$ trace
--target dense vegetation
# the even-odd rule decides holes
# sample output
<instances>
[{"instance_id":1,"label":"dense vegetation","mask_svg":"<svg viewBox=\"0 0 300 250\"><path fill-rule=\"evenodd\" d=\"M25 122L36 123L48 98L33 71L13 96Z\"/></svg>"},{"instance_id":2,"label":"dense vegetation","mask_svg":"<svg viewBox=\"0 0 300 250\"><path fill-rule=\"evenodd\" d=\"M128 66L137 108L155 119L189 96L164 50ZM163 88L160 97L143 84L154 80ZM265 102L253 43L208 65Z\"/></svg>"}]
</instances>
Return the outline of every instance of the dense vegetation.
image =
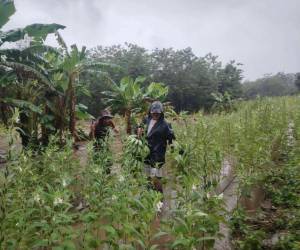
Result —
<instances>
[{"instance_id":1,"label":"dense vegetation","mask_svg":"<svg viewBox=\"0 0 300 250\"><path fill-rule=\"evenodd\" d=\"M296 75L294 74L290 74L278 73L274 75L267 75L262 78L256 80L251 82L252 81L247 81L243 83L243 96L248 99L254 98L258 96L279 96L292 95L297 93L296 79Z\"/></svg>"},{"instance_id":2,"label":"dense vegetation","mask_svg":"<svg viewBox=\"0 0 300 250\"><path fill-rule=\"evenodd\" d=\"M146 84L151 81L164 83L169 89L169 94L167 100L170 101L177 111L183 110L196 111L202 108L208 109L212 106L214 99L211 93L219 93L223 94L227 92L234 98L241 96L241 89L242 71L237 63L233 61L225 65L218 61L218 57L209 54L204 57L197 57L190 48L179 50L171 49L156 49L152 51L147 51L146 49L133 44L125 44L125 46L117 46L105 47L99 46L90 51L90 57L94 60L107 62L121 66L121 68L115 68L108 71L111 78L117 83L121 78L128 75L134 78L141 76L147 76ZM108 88L98 78L91 81L92 96L97 100L101 99L101 88ZM97 110L95 106L98 102L90 103L91 107L90 111Z\"/></svg>"},{"instance_id":3,"label":"dense vegetation","mask_svg":"<svg viewBox=\"0 0 300 250\"><path fill-rule=\"evenodd\" d=\"M224 65L212 54L199 58L191 50L157 49L150 51L133 44L122 46L99 47L89 50L84 47L67 46L59 32L64 26L57 24L33 24L21 29L4 31L3 28L15 11L14 1L0 0L0 106L1 116L0 139L6 150L5 163L0 165L0 249L181 249L211 249L220 237L220 224L230 222L232 239L236 249L297 249L299 245L299 173L300 124L299 97L262 98L262 96L274 96L297 94L295 86L299 88L299 74L295 75L279 73L242 85L242 72L238 64L233 61ZM164 102L166 119L172 122L177 139L167 154L164 183L166 191L163 195L148 188L143 161L148 152L145 138L137 138L134 134L134 126L147 111L149 102L159 100ZM246 199L255 187L263 189L271 205L270 210L248 214L247 208L237 201L237 209L231 214L227 214L222 193L216 191L221 179L222 167L229 161L238 182L236 197ZM120 137L108 137L104 148L99 152L93 152L93 141L87 142L86 130L80 130L76 123L87 126L86 120L98 115L99 110L108 106L118 115L117 124L121 129ZM57 47L45 46L44 41L50 33L56 34ZM264 243L275 235L281 235L275 243ZM5 47L8 42L18 42L16 47ZM250 101L241 101L239 97L256 98ZM76 150L78 140L85 150ZM268 218L268 223L262 223L260 215ZM178 112L185 110L195 113ZM292 221L285 224L284 219Z\"/></svg>"},{"instance_id":4,"label":"dense vegetation","mask_svg":"<svg viewBox=\"0 0 300 250\"><path fill-rule=\"evenodd\" d=\"M299 229L300 217L299 209L300 207L300 192L299 143L294 141L293 136L299 137L299 126L294 129L289 131L294 135L289 137L287 145L281 153L280 158L269 170L269 172L262 176L259 182L265 192L266 199L262 205L255 214L250 214L245 211L243 207L239 207L233 212L230 224L231 224L233 238L236 248L241 249L299 249L300 245Z\"/></svg>"},{"instance_id":5,"label":"dense vegetation","mask_svg":"<svg viewBox=\"0 0 300 250\"><path fill-rule=\"evenodd\" d=\"M238 110L230 114L223 113L211 116L204 116L200 113L192 117L183 115L176 117L175 129L178 139L172 152L169 152L167 168L170 173L164 182L177 192L175 209L158 227L155 223L158 213L161 209L160 202L161 195L147 189L146 180L142 173L143 165L140 161L132 161L137 152L142 158L146 149L144 142L132 137L123 136L124 144L122 157L117 158L106 151L96 157L90 149L87 163L82 167L73 155L72 145L68 143L63 149L56 146L55 139L42 154L38 155L25 151L20 154L12 149L10 153L10 161L1 177L2 190L1 195L1 214L3 221L1 231L2 243L5 249L44 247L55 247L61 249L94 248L108 246L113 249L135 249L139 246L143 249L153 249L164 244L171 249L190 249L202 246L212 247L218 232L219 223L224 220L221 212L222 196L216 196L212 193L218 182L222 161L230 155L236 159L235 171L240 181L239 190L242 195L253 186L270 177L270 172L290 147L287 131L293 121L295 134L293 145L299 145L298 136L300 116L298 110L299 98L283 98L276 99L259 100L240 104ZM113 166L118 166L110 176L105 173L107 161L113 161ZM284 202L293 202L290 198L285 198L286 192L282 198L277 194L273 205ZM275 191L266 183L266 189L273 196ZM112 147L115 143L112 137L108 142ZM294 188L295 193L288 197L295 197L299 190ZM292 230L287 237L296 237ZM8 134L14 135L13 126ZM296 197L293 206L298 206ZM178 154L181 149L185 154ZM292 169L299 165L293 165Z\"/></svg>"}]
</instances>

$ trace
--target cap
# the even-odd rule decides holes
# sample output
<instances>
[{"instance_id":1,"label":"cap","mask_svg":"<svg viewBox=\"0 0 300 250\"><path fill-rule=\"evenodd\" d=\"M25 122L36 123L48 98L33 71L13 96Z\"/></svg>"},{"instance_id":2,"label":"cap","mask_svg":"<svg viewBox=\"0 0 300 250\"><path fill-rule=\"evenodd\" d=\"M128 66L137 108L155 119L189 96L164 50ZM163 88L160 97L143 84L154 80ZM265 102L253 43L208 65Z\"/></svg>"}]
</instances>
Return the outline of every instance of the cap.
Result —
<instances>
[{"instance_id":1,"label":"cap","mask_svg":"<svg viewBox=\"0 0 300 250\"><path fill-rule=\"evenodd\" d=\"M150 113L163 113L163 106L161 102L157 101L156 101L152 103L150 109Z\"/></svg>"},{"instance_id":2,"label":"cap","mask_svg":"<svg viewBox=\"0 0 300 250\"><path fill-rule=\"evenodd\" d=\"M102 111L101 111L99 119L108 118L113 118L113 116L108 110L104 110Z\"/></svg>"}]
</instances>

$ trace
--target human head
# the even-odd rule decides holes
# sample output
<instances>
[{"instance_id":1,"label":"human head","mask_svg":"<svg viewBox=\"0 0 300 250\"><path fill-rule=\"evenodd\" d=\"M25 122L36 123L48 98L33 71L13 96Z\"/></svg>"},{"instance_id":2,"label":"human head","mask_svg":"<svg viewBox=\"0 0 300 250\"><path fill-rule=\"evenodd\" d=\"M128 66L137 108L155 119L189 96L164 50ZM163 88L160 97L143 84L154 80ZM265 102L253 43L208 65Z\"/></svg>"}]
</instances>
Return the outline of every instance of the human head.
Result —
<instances>
[{"instance_id":1,"label":"human head","mask_svg":"<svg viewBox=\"0 0 300 250\"><path fill-rule=\"evenodd\" d=\"M102 110L104 111L101 111L100 115L99 120L103 122L103 124L105 124L109 122L113 117L111 113L107 110Z\"/></svg>"},{"instance_id":2,"label":"human head","mask_svg":"<svg viewBox=\"0 0 300 250\"><path fill-rule=\"evenodd\" d=\"M161 102L157 101L156 101L152 103L150 108L150 112L152 119L157 120L160 118L163 112L163 106Z\"/></svg>"}]
</instances>

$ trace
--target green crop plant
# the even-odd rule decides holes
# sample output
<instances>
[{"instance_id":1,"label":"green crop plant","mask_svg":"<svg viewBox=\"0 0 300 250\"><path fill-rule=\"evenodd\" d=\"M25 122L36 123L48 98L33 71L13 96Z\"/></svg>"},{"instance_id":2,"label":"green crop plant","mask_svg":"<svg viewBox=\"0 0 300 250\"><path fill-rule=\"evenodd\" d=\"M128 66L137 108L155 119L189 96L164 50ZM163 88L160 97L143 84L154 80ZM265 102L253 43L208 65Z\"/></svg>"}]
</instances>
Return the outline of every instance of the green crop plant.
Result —
<instances>
[{"instance_id":1,"label":"green crop plant","mask_svg":"<svg viewBox=\"0 0 300 250\"><path fill-rule=\"evenodd\" d=\"M219 224L224 221L225 215L222 194L214 195L215 187L219 182L222 165L226 159L232 157L234 161L233 169L240 183L240 192L245 191L247 187L262 181L269 174L274 174L268 180L281 183L282 190L275 190L273 185L266 186L268 192L274 199L275 204L293 206L297 203L296 191L291 188L298 184L292 177L297 173L296 168L277 180L277 168L273 161L274 151L278 152L280 164L297 152L292 150L297 146L300 132L300 116L298 110L300 100L296 97L261 99L248 102L242 102L237 110L228 114L203 115L202 113L191 115L178 115L172 124L177 138L167 155L166 171L168 175L165 181L176 193L176 201L165 218L160 202L168 200L167 194L162 195L152 190L148 190L146 177L143 172L144 160L149 151L145 139L134 136L124 137L121 157L116 157L111 149L114 144L113 138L109 137L101 150L95 152L93 141L87 145L88 150L87 163L80 165L77 154L72 150L72 141L68 140L65 146L58 146L57 137L51 138L49 146L37 153L29 150L17 153L15 146L15 123L12 119L8 129L11 139L7 170L1 169L1 220L1 248L8 249L155 249L161 248L160 237L166 237L165 247L172 249L211 249L215 241L219 236ZM259 231L248 234L247 240L239 243L241 247L260 246L258 241L264 237ZM250 229L245 226L246 217L237 211L232 219L236 227L247 233ZM295 138L294 145L287 146L288 137L287 130L292 122L294 127L291 131ZM278 245L290 245L295 243L292 233ZM290 220L287 226L292 230L297 227L297 220ZM278 229L286 225L277 220ZM154 226L158 219L161 219L159 228ZM109 174L107 167L112 168ZM15 121L19 117L16 112ZM291 218L285 213L286 218Z\"/></svg>"}]
</instances>

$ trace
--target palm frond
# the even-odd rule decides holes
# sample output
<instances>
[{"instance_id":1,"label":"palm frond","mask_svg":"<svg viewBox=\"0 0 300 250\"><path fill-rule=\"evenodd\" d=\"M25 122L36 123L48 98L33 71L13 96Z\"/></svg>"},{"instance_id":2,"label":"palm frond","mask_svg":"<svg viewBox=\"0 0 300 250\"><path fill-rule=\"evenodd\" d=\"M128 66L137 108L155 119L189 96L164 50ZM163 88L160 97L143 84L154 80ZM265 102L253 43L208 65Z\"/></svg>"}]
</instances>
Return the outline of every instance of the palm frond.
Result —
<instances>
[{"instance_id":1,"label":"palm frond","mask_svg":"<svg viewBox=\"0 0 300 250\"><path fill-rule=\"evenodd\" d=\"M6 24L9 20L11 16L15 13L16 9L15 10L14 2L12 1L5 1L1 0L0 3L0 28Z\"/></svg>"},{"instance_id":2,"label":"palm frond","mask_svg":"<svg viewBox=\"0 0 300 250\"><path fill-rule=\"evenodd\" d=\"M33 24L29 25L22 29L22 28L15 29L4 32L1 33L1 38L0 36L1 43L0 45L4 43L5 42L15 42L24 39L25 35L27 35L30 37L32 37L37 41L41 40L44 41L48 35L48 34L56 32L59 29L63 29L66 27L61 25L53 23L55 24Z\"/></svg>"},{"instance_id":3,"label":"palm frond","mask_svg":"<svg viewBox=\"0 0 300 250\"><path fill-rule=\"evenodd\" d=\"M55 89L53 86L52 82L44 75L40 72L38 71L34 68L25 64L14 62L13 62L4 61L0 62L0 67L1 65L12 69L17 73L21 75L25 78L30 79L35 79L42 83L47 85L51 90L55 91Z\"/></svg>"},{"instance_id":4,"label":"palm frond","mask_svg":"<svg viewBox=\"0 0 300 250\"><path fill-rule=\"evenodd\" d=\"M23 53L37 53L39 54L48 53L50 52L58 55L59 53L58 49L54 47L42 44L36 44L38 45L33 45L29 47L22 50Z\"/></svg>"},{"instance_id":5,"label":"palm frond","mask_svg":"<svg viewBox=\"0 0 300 250\"><path fill-rule=\"evenodd\" d=\"M68 49L68 48L64 40L58 31L55 32L56 39L59 45L63 50L66 55L69 56Z\"/></svg>"},{"instance_id":6,"label":"palm frond","mask_svg":"<svg viewBox=\"0 0 300 250\"><path fill-rule=\"evenodd\" d=\"M42 110L39 107L28 101L18 99L8 98L0 98L0 102L2 102L15 107L28 109L33 112L40 114L42 114Z\"/></svg>"}]
</instances>

